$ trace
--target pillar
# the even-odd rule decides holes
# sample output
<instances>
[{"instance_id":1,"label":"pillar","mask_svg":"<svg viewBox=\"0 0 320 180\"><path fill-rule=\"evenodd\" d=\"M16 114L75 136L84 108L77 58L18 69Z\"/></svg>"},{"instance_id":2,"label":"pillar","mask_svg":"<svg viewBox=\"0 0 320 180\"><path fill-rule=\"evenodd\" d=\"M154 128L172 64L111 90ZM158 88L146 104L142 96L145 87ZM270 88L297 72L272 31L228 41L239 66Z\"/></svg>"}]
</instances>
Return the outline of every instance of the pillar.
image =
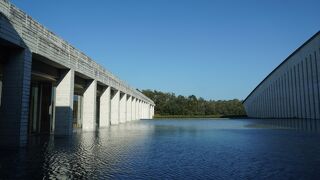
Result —
<instances>
[{"instance_id":1,"label":"pillar","mask_svg":"<svg viewBox=\"0 0 320 180\"><path fill-rule=\"evenodd\" d=\"M148 105L148 118L151 119L152 119L151 114L151 107L152 107L149 103Z\"/></svg>"},{"instance_id":2,"label":"pillar","mask_svg":"<svg viewBox=\"0 0 320 180\"><path fill-rule=\"evenodd\" d=\"M111 101L111 120L110 118L111 125L118 124L119 124L119 116L120 112L119 114L120 97L120 91L118 90L114 90L113 94L112 92Z\"/></svg>"},{"instance_id":3,"label":"pillar","mask_svg":"<svg viewBox=\"0 0 320 180\"><path fill-rule=\"evenodd\" d=\"M132 120L136 120L136 98L133 98L132 103Z\"/></svg>"},{"instance_id":4,"label":"pillar","mask_svg":"<svg viewBox=\"0 0 320 180\"><path fill-rule=\"evenodd\" d=\"M132 120L132 96L128 96L127 99L127 103L126 101L127 109L126 107L127 112L126 119L127 122Z\"/></svg>"},{"instance_id":5,"label":"pillar","mask_svg":"<svg viewBox=\"0 0 320 180\"><path fill-rule=\"evenodd\" d=\"M138 119L141 120L142 118L142 102L140 99L138 105L139 103L139 114Z\"/></svg>"},{"instance_id":6,"label":"pillar","mask_svg":"<svg viewBox=\"0 0 320 180\"><path fill-rule=\"evenodd\" d=\"M125 93L121 93L120 96L120 123L124 123L126 120L126 110L127 106L126 108L127 95Z\"/></svg>"},{"instance_id":7,"label":"pillar","mask_svg":"<svg viewBox=\"0 0 320 180\"><path fill-rule=\"evenodd\" d=\"M73 106L74 84L74 70L71 69L64 73L61 78L56 88L55 104L55 135L71 135L72 133L73 110Z\"/></svg>"},{"instance_id":8,"label":"pillar","mask_svg":"<svg viewBox=\"0 0 320 180\"><path fill-rule=\"evenodd\" d=\"M108 127L110 124L111 113L110 109L111 105L111 101L110 97L111 87L107 87L101 95L100 100L100 119L99 121L100 127Z\"/></svg>"},{"instance_id":9,"label":"pillar","mask_svg":"<svg viewBox=\"0 0 320 180\"><path fill-rule=\"evenodd\" d=\"M28 119L29 107L29 99L30 87L31 73L32 55L29 50L18 50L9 56L3 68L2 95L2 103L0 107L0 146L8 147L11 146L25 146L27 142Z\"/></svg>"},{"instance_id":10,"label":"pillar","mask_svg":"<svg viewBox=\"0 0 320 180\"><path fill-rule=\"evenodd\" d=\"M83 95L83 113L82 117L83 117L82 129L85 131L91 131L95 130L96 126L96 107L97 89L97 81L95 80L91 80L93 81L89 82L88 86Z\"/></svg>"},{"instance_id":11,"label":"pillar","mask_svg":"<svg viewBox=\"0 0 320 180\"><path fill-rule=\"evenodd\" d=\"M139 105L139 101L137 98L136 103L136 119L134 120L139 120L140 116L139 118L139 108L140 110Z\"/></svg>"}]
</instances>

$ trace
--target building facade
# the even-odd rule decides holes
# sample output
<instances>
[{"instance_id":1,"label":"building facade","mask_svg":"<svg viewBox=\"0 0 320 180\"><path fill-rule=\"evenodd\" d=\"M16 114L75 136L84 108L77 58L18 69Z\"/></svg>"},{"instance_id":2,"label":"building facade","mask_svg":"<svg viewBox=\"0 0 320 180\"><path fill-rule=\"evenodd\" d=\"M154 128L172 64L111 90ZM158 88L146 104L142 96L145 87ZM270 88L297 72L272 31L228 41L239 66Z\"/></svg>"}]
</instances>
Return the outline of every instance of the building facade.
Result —
<instances>
[{"instance_id":1,"label":"building facade","mask_svg":"<svg viewBox=\"0 0 320 180\"><path fill-rule=\"evenodd\" d=\"M320 42L320 32L318 32L308 40L288 57L259 84L250 94L243 103L245 107L248 116L256 118L287 118L310 119L320 119Z\"/></svg>"},{"instance_id":2,"label":"building facade","mask_svg":"<svg viewBox=\"0 0 320 180\"><path fill-rule=\"evenodd\" d=\"M9 146L23 146L27 143L27 139L30 134L41 133L49 133L57 135L71 135L74 128L81 128L85 131L93 131L99 128L134 120L152 118L154 113L154 102L138 91L128 85L84 54L34 20L29 16L6 0L0 0L0 145Z\"/></svg>"}]
</instances>

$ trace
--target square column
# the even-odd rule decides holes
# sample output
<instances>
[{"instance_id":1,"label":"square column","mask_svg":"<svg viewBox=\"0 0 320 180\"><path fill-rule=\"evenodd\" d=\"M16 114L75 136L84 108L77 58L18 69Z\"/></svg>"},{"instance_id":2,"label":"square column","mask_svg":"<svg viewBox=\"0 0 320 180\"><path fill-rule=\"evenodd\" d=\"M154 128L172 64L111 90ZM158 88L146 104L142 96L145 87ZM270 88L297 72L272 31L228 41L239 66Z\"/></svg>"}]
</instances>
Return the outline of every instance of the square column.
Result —
<instances>
[{"instance_id":1,"label":"square column","mask_svg":"<svg viewBox=\"0 0 320 180\"><path fill-rule=\"evenodd\" d=\"M85 131L94 131L96 127L96 107L97 89L97 82L98 81L94 80L88 84L88 86L83 95L83 124L82 129Z\"/></svg>"},{"instance_id":2,"label":"square column","mask_svg":"<svg viewBox=\"0 0 320 180\"><path fill-rule=\"evenodd\" d=\"M119 118L120 112L119 113L120 106L119 108L120 104L120 91L118 90L114 90L112 94L111 95L111 120L110 118L111 125L118 124L119 124Z\"/></svg>"},{"instance_id":3,"label":"square column","mask_svg":"<svg viewBox=\"0 0 320 180\"><path fill-rule=\"evenodd\" d=\"M142 108L143 112L142 110L143 116L142 114L142 119L146 119L146 104L144 101L142 104Z\"/></svg>"},{"instance_id":4,"label":"square column","mask_svg":"<svg viewBox=\"0 0 320 180\"><path fill-rule=\"evenodd\" d=\"M127 107L126 110L127 108L127 113L126 120L127 122L132 120L132 96L128 96L130 97L127 97L127 101L126 105L127 103Z\"/></svg>"},{"instance_id":5,"label":"square column","mask_svg":"<svg viewBox=\"0 0 320 180\"><path fill-rule=\"evenodd\" d=\"M139 104L139 120L142 119L142 101L140 101Z\"/></svg>"},{"instance_id":6,"label":"square column","mask_svg":"<svg viewBox=\"0 0 320 180\"><path fill-rule=\"evenodd\" d=\"M127 106L126 105L127 99L127 95L125 93L121 93L120 96L120 123L124 123L126 120L126 110Z\"/></svg>"},{"instance_id":7,"label":"square column","mask_svg":"<svg viewBox=\"0 0 320 180\"><path fill-rule=\"evenodd\" d=\"M151 119L152 119L151 112L151 107L152 107L149 103L148 105L148 118Z\"/></svg>"},{"instance_id":8,"label":"square column","mask_svg":"<svg viewBox=\"0 0 320 180\"><path fill-rule=\"evenodd\" d=\"M73 110L73 106L74 86L74 70L71 69L66 72L62 75L61 79L56 88L56 92L55 101L56 102L55 109L55 126L54 131L55 129L55 135L71 135L72 133Z\"/></svg>"},{"instance_id":9,"label":"square column","mask_svg":"<svg viewBox=\"0 0 320 180\"><path fill-rule=\"evenodd\" d=\"M133 97L132 100L132 120L136 120L136 98Z\"/></svg>"},{"instance_id":10,"label":"square column","mask_svg":"<svg viewBox=\"0 0 320 180\"><path fill-rule=\"evenodd\" d=\"M138 116L137 120L140 120L141 118L141 100L138 100Z\"/></svg>"},{"instance_id":11,"label":"square column","mask_svg":"<svg viewBox=\"0 0 320 180\"><path fill-rule=\"evenodd\" d=\"M143 106L144 104L144 109L143 107L144 111L144 115L143 119L147 119L147 104L144 102Z\"/></svg>"},{"instance_id":12,"label":"square column","mask_svg":"<svg viewBox=\"0 0 320 180\"><path fill-rule=\"evenodd\" d=\"M109 87L108 86L102 94L100 98L100 119L99 121L100 127L106 127L110 126L111 110L110 112L111 102L110 96L111 88Z\"/></svg>"},{"instance_id":13,"label":"square column","mask_svg":"<svg viewBox=\"0 0 320 180\"><path fill-rule=\"evenodd\" d=\"M1 104L0 109L0 146L9 147L14 147L25 146L27 142L28 128L29 101L30 91L31 70L32 58L32 53L28 50L17 50L13 52L7 57L6 62L3 67L2 94Z\"/></svg>"},{"instance_id":14,"label":"square column","mask_svg":"<svg viewBox=\"0 0 320 180\"><path fill-rule=\"evenodd\" d=\"M139 101L141 100L137 99L136 104L136 120L139 120L140 119L139 114L140 114L139 111L140 107L138 106L140 106Z\"/></svg>"}]
</instances>

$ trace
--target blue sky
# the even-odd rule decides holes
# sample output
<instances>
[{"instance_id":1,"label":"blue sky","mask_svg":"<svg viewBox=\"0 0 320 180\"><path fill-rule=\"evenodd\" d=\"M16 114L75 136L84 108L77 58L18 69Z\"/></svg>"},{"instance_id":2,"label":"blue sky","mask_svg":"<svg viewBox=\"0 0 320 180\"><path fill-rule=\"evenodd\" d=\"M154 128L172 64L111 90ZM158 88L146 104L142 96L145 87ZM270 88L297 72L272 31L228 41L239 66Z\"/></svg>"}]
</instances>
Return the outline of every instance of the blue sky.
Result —
<instances>
[{"instance_id":1,"label":"blue sky","mask_svg":"<svg viewBox=\"0 0 320 180\"><path fill-rule=\"evenodd\" d=\"M10 1L55 33L75 46L110 71L132 86L141 89L153 89L185 95L193 94L208 99L231 99L235 98L244 99L254 88L266 76L292 52L315 33L320 30L319 12L320 0L303 0L298 1L290 0L240 0L99 0L56 0L52 1L36 0L23 1L19 0Z\"/></svg>"}]
</instances>

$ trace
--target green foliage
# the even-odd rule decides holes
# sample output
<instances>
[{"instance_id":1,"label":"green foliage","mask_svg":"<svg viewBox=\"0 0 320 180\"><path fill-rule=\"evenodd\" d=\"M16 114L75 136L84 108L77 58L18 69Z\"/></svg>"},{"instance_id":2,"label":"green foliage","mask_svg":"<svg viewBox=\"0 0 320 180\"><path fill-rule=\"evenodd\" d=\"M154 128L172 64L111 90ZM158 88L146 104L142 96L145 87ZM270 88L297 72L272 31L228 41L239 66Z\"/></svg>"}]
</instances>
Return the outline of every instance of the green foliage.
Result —
<instances>
[{"instance_id":1,"label":"green foliage","mask_svg":"<svg viewBox=\"0 0 320 180\"><path fill-rule=\"evenodd\" d=\"M237 99L229 100L220 100L216 101L212 100L207 101L202 98L198 98L193 95L187 97L179 95L177 96L173 93L166 93L158 91L142 90L141 92L154 101L156 105L155 110L156 115L164 116L173 115L180 116L178 115L185 116L218 116L245 116L246 114L243 106L241 101Z\"/></svg>"}]
</instances>

